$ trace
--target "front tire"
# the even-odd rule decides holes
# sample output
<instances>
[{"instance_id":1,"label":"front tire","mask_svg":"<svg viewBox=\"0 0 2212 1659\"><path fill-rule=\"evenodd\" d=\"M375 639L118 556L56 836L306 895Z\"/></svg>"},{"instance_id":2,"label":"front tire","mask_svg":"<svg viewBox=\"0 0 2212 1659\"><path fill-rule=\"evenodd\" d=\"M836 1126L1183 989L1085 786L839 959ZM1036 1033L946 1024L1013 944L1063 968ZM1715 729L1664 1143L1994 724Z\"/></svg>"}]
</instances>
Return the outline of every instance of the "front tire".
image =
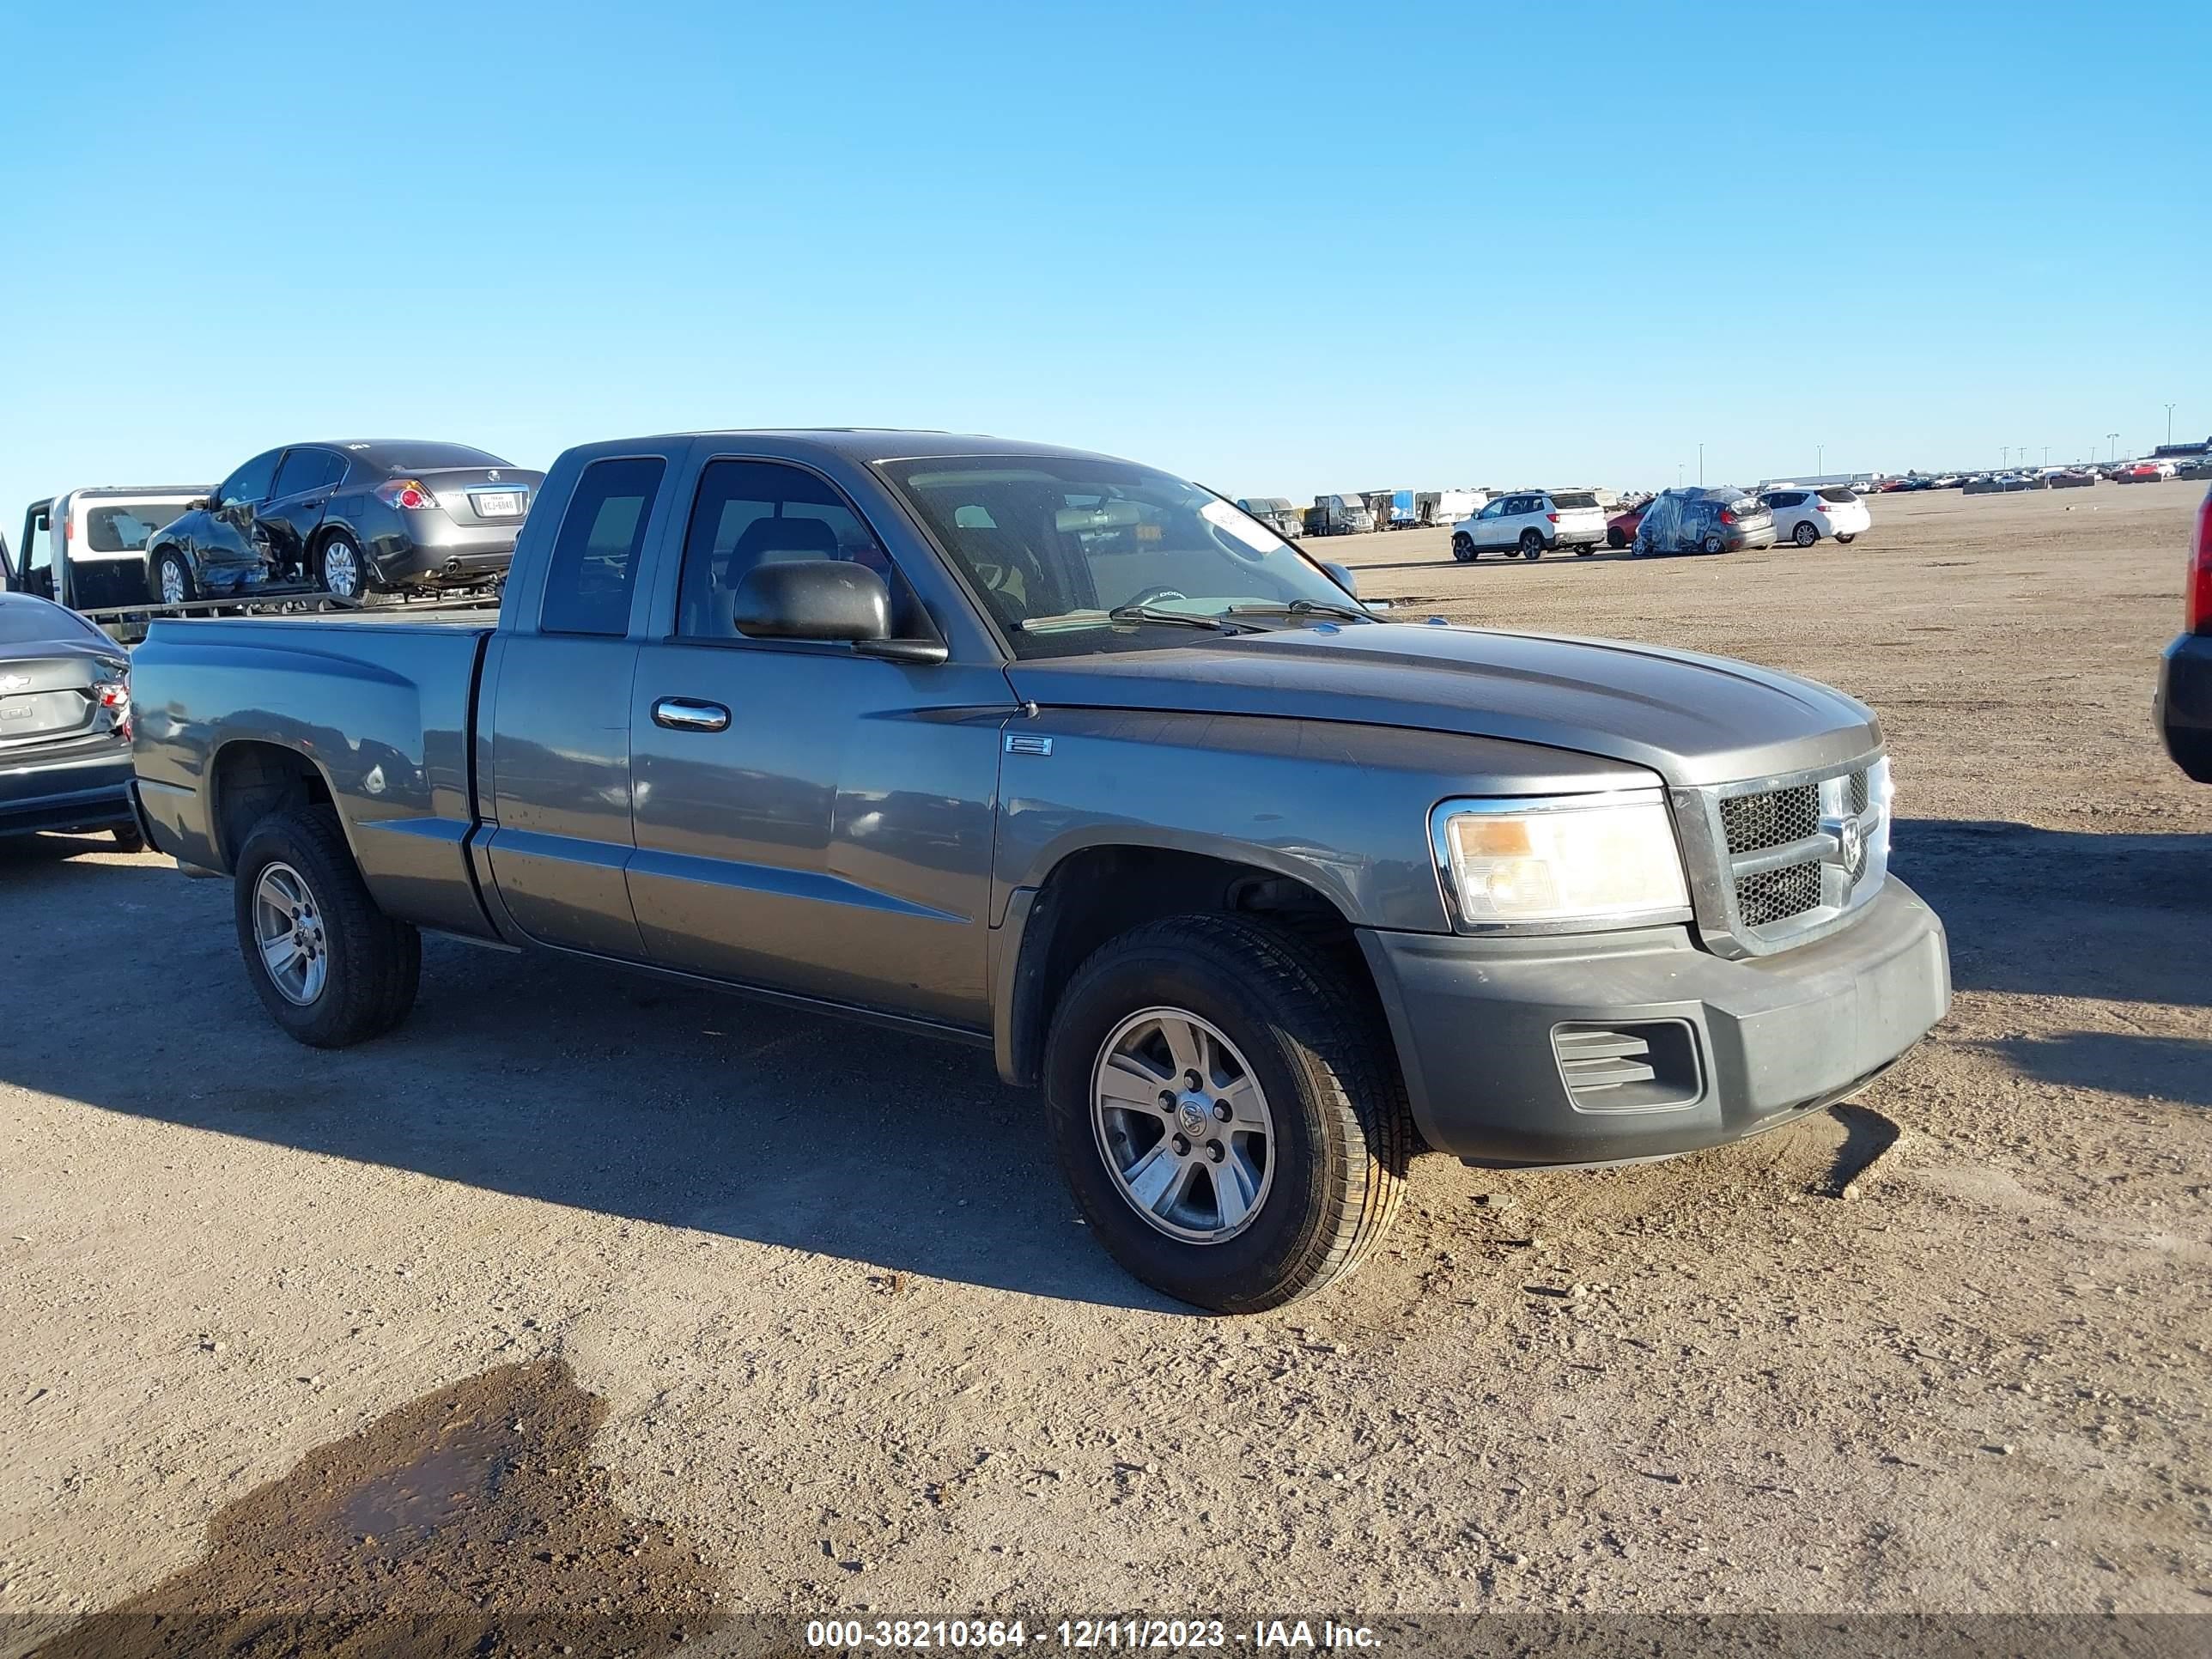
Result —
<instances>
[{"instance_id":1,"label":"front tire","mask_svg":"<svg viewBox=\"0 0 2212 1659\"><path fill-rule=\"evenodd\" d=\"M1801 520L1793 531L1792 538L1800 548L1812 548L1819 539L1819 530L1809 521Z\"/></svg>"},{"instance_id":2,"label":"front tire","mask_svg":"<svg viewBox=\"0 0 2212 1659\"><path fill-rule=\"evenodd\" d=\"M413 1006L420 979L420 935L413 927L386 915L369 896L332 809L320 806L287 811L264 819L249 834L238 858L234 891L234 921L250 980L271 1018L298 1042L319 1048L344 1048L381 1034L398 1024Z\"/></svg>"},{"instance_id":3,"label":"front tire","mask_svg":"<svg viewBox=\"0 0 2212 1659\"><path fill-rule=\"evenodd\" d=\"M1625 548L1627 544L1627 538L1625 532L1616 526L1608 526L1607 532L1607 544L1609 549L1618 551Z\"/></svg>"},{"instance_id":4,"label":"front tire","mask_svg":"<svg viewBox=\"0 0 2212 1659\"><path fill-rule=\"evenodd\" d=\"M1452 555L1455 561L1464 563L1476 562L1478 552L1469 536L1462 534L1453 537L1451 546Z\"/></svg>"},{"instance_id":5,"label":"front tire","mask_svg":"<svg viewBox=\"0 0 2212 1659\"><path fill-rule=\"evenodd\" d=\"M1395 1218L1414 1136L1382 1020L1346 975L1313 944L1242 917L1194 915L1143 925L1101 947L1072 980L1052 1023L1043 1067L1048 1122L1064 1172L1092 1232L1133 1277L1180 1300L1219 1313L1254 1313L1310 1293L1348 1273L1367 1256Z\"/></svg>"},{"instance_id":6,"label":"front tire","mask_svg":"<svg viewBox=\"0 0 2212 1659\"><path fill-rule=\"evenodd\" d=\"M346 531L332 531L322 544L317 557L319 586L336 598L357 603L364 599L366 588L366 568L358 545Z\"/></svg>"}]
</instances>

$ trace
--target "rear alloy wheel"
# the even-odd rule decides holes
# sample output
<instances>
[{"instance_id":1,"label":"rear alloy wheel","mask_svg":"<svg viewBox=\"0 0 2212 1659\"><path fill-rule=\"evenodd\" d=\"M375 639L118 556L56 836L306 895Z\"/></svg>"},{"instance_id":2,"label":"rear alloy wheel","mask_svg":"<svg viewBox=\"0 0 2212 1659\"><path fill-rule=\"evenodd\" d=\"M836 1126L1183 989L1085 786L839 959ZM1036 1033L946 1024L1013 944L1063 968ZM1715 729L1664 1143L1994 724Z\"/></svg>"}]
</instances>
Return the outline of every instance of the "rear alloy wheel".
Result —
<instances>
[{"instance_id":1,"label":"rear alloy wheel","mask_svg":"<svg viewBox=\"0 0 2212 1659\"><path fill-rule=\"evenodd\" d=\"M1519 556L1532 562L1541 557L1545 550L1543 538L1540 532L1532 529L1522 532L1519 539Z\"/></svg>"},{"instance_id":2,"label":"rear alloy wheel","mask_svg":"<svg viewBox=\"0 0 2212 1659\"><path fill-rule=\"evenodd\" d=\"M1074 976L1054 1013L1043 1066L1048 1120L1062 1168L1094 1237L1136 1279L1181 1300L1221 1313L1257 1312L1310 1292L1348 1273L1369 1255L1395 1218L1414 1138L1380 1012L1321 946L1244 917L1204 914L1145 924L1101 947Z\"/></svg>"},{"instance_id":3,"label":"rear alloy wheel","mask_svg":"<svg viewBox=\"0 0 2212 1659\"><path fill-rule=\"evenodd\" d=\"M340 599L360 600L363 589L362 561L359 548L349 535L343 531L333 531L322 544L319 557L319 578L321 587Z\"/></svg>"},{"instance_id":4,"label":"rear alloy wheel","mask_svg":"<svg viewBox=\"0 0 2212 1659\"><path fill-rule=\"evenodd\" d=\"M1810 548L1820 539L1817 527L1809 520L1801 520L1795 528L1792 538L1800 548Z\"/></svg>"},{"instance_id":5,"label":"rear alloy wheel","mask_svg":"<svg viewBox=\"0 0 2212 1659\"><path fill-rule=\"evenodd\" d=\"M320 805L280 812L260 821L247 836L235 866L234 917L240 949L257 994L276 1023L300 1042L317 1048L342 1048L381 1034L397 1024L412 1007L420 979L420 935L413 927L385 915L369 896L333 811Z\"/></svg>"},{"instance_id":6,"label":"rear alloy wheel","mask_svg":"<svg viewBox=\"0 0 2212 1659\"><path fill-rule=\"evenodd\" d=\"M195 587L189 568L182 555L172 549L160 554L155 568L155 583L160 603L172 605L189 603L196 597Z\"/></svg>"},{"instance_id":7,"label":"rear alloy wheel","mask_svg":"<svg viewBox=\"0 0 2212 1659\"><path fill-rule=\"evenodd\" d=\"M1705 554L1715 555L1726 551L1725 539L1717 532L1709 532L1703 540L1702 550Z\"/></svg>"},{"instance_id":8,"label":"rear alloy wheel","mask_svg":"<svg viewBox=\"0 0 2212 1659\"><path fill-rule=\"evenodd\" d=\"M1452 540L1451 550L1454 558L1460 562L1474 562L1478 556L1478 552L1469 536L1463 534L1455 535Z\"/></svg>"}]
</instances>

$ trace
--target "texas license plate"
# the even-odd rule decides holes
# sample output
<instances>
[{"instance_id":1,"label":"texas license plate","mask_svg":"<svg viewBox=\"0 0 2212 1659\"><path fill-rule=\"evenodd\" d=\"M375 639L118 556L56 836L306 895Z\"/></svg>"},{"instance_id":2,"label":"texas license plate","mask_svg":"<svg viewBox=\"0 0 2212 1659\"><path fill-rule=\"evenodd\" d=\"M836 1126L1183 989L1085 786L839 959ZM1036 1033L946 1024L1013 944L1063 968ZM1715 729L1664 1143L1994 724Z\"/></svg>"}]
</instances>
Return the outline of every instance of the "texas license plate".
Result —
<instances>
[{"instance_id":1,"label":"texas license plate","mask_svg":"<svg viewBox=\"0 0 2212 1659\"><path fill-rule=\"evenodd\" d=\"M476 492L472 497L479 516L489 518L516 517L523 514L523 498L520 492Z\"/></svg>"}]
</instances>

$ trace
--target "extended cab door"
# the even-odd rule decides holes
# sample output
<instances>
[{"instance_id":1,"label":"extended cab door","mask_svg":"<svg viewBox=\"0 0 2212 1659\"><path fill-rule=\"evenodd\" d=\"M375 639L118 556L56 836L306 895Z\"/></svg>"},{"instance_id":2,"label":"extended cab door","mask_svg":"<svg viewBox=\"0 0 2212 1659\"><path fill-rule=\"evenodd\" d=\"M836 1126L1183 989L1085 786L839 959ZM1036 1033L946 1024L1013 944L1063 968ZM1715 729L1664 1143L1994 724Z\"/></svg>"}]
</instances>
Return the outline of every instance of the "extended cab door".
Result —
<instances>
[{"instance_id":1,"label":"extended cab door","mask_svg":"<svg viewBox=\"0 0 2212 1659\"><path fill-rule=\"evenodd\" d=\"M514 928L540 943L635 960L644 957L624 873L632 852L630 697L639 648L633 630L648 587L640 574L667 509L659 503L672 459L669 453L607 454L581 461L568 489L558 472L547 481L546 505L567 502L549 542L526 543L522 581L510 586L487 659L478 741L489 731L489 863L495 892Z\"/></svg>"},{"instance_id":2,"label":"extended cab door","mask_svg":"<svg viewBox=\"0 0 2212 1659\"><path fill-rule=\"evenodd\" d=\"M704 442L684 501L682 557L641 653L630 704L636 850L629 866L629 889L649 958L658 964L738 982L980 1029L988 1023L986 951L1000 730L1014 703L1003 669L936 626L878 533L845 491L822 474L792 460L716 453ZM745 573L761 563L799 559L847 559L878 570L893 590L894 632L953 638L953 659L941 664L899 663L857 654L850 645L741 638L731 621L733 593Z\"/></svg>"}]
</instances>

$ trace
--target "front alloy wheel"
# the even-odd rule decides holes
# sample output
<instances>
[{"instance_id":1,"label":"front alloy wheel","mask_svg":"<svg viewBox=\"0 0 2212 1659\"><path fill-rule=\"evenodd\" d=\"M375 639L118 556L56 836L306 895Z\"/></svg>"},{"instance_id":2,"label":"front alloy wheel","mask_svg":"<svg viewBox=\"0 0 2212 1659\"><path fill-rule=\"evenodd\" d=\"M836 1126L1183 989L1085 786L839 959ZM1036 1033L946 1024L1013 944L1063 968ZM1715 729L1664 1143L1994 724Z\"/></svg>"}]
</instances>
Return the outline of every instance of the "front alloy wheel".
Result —
<instances>
[{"instance_id":1,"label":"front alloy wheel","mask_svg":"<svg viewBox=\"0 0 2212 1659\"><path fill-rule=\"evenodd\" d=\"M1272 1179L1273 1125L1265 1094L1245 1058L1216 1026L1184 1009L1153 1006L1132 1014L1109 1034L1092 1071L1092 1116L1098 1148L1121 1194L1145 1221L1171 1237L1207 1244L1221 1243L1243 1230L1264 1204Z\"/></svg>"}]
</instances>

